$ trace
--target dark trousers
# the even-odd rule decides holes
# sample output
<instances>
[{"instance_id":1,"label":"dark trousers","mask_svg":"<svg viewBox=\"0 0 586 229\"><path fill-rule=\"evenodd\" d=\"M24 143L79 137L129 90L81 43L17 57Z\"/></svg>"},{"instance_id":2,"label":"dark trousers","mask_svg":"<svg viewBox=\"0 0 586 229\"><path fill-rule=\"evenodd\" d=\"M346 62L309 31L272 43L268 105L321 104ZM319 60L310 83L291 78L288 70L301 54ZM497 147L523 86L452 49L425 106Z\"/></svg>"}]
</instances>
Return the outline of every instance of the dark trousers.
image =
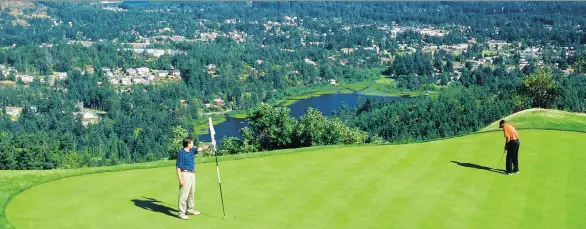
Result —
<instances>
[{"instance_id":1,"label":"dark trousers","mask_svg":"<svg viewBox=\"0 0 586 229\"><path fill-rule=\"evenodd\" d=\"M517 140L513 140L508 142L507 145L506 168L506 172L508 173L515 172L519 171L518 158L518 152L520 144L520 142L517 138Z\"/></svg>"}]
</instances>

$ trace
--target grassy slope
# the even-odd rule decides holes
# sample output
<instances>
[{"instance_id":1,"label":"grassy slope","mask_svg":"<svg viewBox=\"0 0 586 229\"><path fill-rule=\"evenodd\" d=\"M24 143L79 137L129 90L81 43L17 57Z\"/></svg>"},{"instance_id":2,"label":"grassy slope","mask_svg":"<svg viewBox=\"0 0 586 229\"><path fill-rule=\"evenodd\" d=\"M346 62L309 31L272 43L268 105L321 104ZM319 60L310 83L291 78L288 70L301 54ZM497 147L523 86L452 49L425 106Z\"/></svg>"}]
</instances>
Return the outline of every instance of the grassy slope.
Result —
<instances>
[{"instance_id":1,"label":"grassy slope","mask_svg":"<svg viewBox=\"0 0 586 229\"><path fill-rule=\"evenodd\" d=\"M212 117L213 126L225 121L226 119L224 115L204 115L198 119L193 121L194 127L198 132L198 134L208 134L209 132L209 128L208 117Z\"/></svg>"},{"instance_id":2,"label":"grassy slope","mask_svg":"<svg viewBox=\"0 0 586 229\"><path fill-rule=\"evenodd\" d=\"M573 113L557 110L535 109L528 109L503 118L518 129L543 129L562 130L566 130L582 132L586 132L586 114L582 113ZM498 130L498 121L496 121L487 127L482 129L480 132Z\"/></svg>"},{"instance_id":3,"label":"grassy slope","mask_svg":"<svg viewBox=\"0 0 586 229\"><path fill-rule=\"evenodd\" d=\"M285 156L255 159L238 162L224 162L222 167L227 172L222 172L227 194L227 202L228 214L246 218L237 220L240 221L256 221L247 217L247 213L235 213L256 204L247 200L229 196L237 191L234 190L244 189L243 195L249 195L258 199L264 196L275 201L280 200L289 203L293 201L276 194L284 191L297 190L293 193L288 194L295 196L294 200L303 202L306 197L322 203L316 206L307 203L307 210L320 215L319 211L311 209L320 209L340 205L332 200L348 202L347 193L341 193L335 189L331 189L331 184L319 186L326 192L321 200L315 187L299 181L306 177L319 177L319 181L312 179L310 183L336 183L345 186L341 190L354 191L354 202L360 199L365 199L375 207L389 201L412 210L404 211L392 206L384 206L383 210L392 208L396 214L405 215L405 219L394 217L396 226L409 222L411 218L422 217L421 212L412 212L417 209L400 203L412 203L418 199L411 197L407 191L422 190L423 194L429 192L424 189L417 189L423 186L442 194L441 198L436 195L437 200L425 198L426 201L446 203L442 206L435 204L434 211L427 211L427 214L432 214L432 218L425 217L423 221L416 221L421 225L442 221L442 225L446 226L450 225L460 227L454 224L473 226L477 224L482 225L486 228L494 228L512 219L528 221L530 219L536 223L526 222L539 228L546 228L545 225L554 223L553 219L561 219L561 223L554 226L558 228L570 228L577 223L584 223L577 217L573 216L580 211L579 206L585 204L579 201L586 200L585 196L577 196L573 190L580 190L586 187L582 181L573 181L578 177L586 175L580 167L574 163L568 163L583 161L584 157L576 153L585 146L580 144L580 140L585 136L575 133L566 133L552 134L548 131L522 131L524 142L521 151L521 163L523 174L523 179L521 183L502 183L501 179L492 178L493 173L482 170L475 170L449 163L453 167L445 167L443 159L458 160L490 167L494 166L498 154L492 152L495 147L492 143L496 140L498 147L503 143L498 133L492 133L477 135L461 138L458 143L451 140L401 146L373 146L356 150L344 147L323 147L260 153L244 155L229 156L220 160L226 160L277 154L286 154L299 151L308 153L290 155L299 160L286 161L279 163L272 161ZM155 162L150 163L86 169L43 171L0 171L0 196L0 228L11 228L5 217L4 211L9 200L22 191L38 184L66 177L99 172L128 170L142 168L167 167L162 169L140 170L116 173L116 176L109 176L108 180L113 180L112 185L105 186L87 185L93 182L83 184L79 186L91 189L101 189L108 192L107 197L111 194L120 195L121 191L113 191L118 189L117 182L125 186L133 179L141 179L143 172L137 171L144 171L145 177L151 180L147 182L161 181L160 186L147 188L143 187L137 190L145 190L144 195L151 194L150 198L156 198L163 201L168 208L175 209L175 189L173 189L174 176L167 166L171 166L174 162ZM25 224L32 223L26 217L32 216L47 219L63 218L62 215L68 215L67 219L71 219L71 212L63 213L58 217L47 217L43 215L55 207L61 208L62 203L57 206L44 207L49 209L41 209L43 216L32 215L27 213L19 214L21 212L30 212L21 209L28 204L21 205L18 201L26 201L30 199L40 198L39 204L31 205L34 209L38 205L43 205L48 198L43 198L48 196L53 197L58 194L52 195L39 194L36 190L54 186L60 182L67 182L72 180L85 179L96 176L107 176L113 172L102 175L83 176L61 180L36 187L18 196L10 207L9 213L11 218L19 228L27 228ZM202 164L199 168L198 188L199 192L197 199L201 205L201 209L215 216L219 216L220 212L219 206L212 207L217 204L215 199L217 185L213 185L214 173L209 169L213 169L213 164ZM463 203L450 203L456 207L450 207L449 200L456 200L456 195L467 194L472 194L472 192L479 192L492 196L497 195L497 199L487 198L482 201L470 203L472 210L477 211L484 205L490 205L489 212L480 212L493 214L490 220L477 213L466 214L466 208L461 208ZM250 213L251 214L266 214L283 218L285 227L296 227L304 223L309 223L318 218L312 217L304 221L288 221L284 218L302 214L299 210L292 210L285 216L276 214L296 206L285 206L280 209L274 209L269 200L268 206L263 207L262 212ZM522 216L512 214L498 208L499 203L504 208L503 200L516 198L524 200L526 205L531 206L531 200L540 201L545 200L549 205L538 206L534 209L524 208ZM340 212L342 219L332 221L324 225L333 226L332 223L341 226L350 226L361 222L358 218L367 213L361 212L370 205L355 206L357 217L349 212L344 213ZM579 117L572 114L561 113L554 111L552 113L569 117L567 118L557 118L560 122L554 123L555 127L568 126L573 130L585 131L584 126L576 125L576 118L580 122ZM517 121L521 120L531 120L522 116L527 115L534 115L535 112L524 112L524 114L519 114L509 120L513 123L517 122L517 126L528 127L553 128L540 121L532 123ZM536 194L532 196L521 196L501 191L503 187L525 185L530 185ZM135 209L127 209L135 216L145 216L145 214L155 217L158 221L162 220L176 223L174 217L161 217L162 213L144 211L141 207ZM429 168L427 170L450 171L449 174L438 174L430 171L422 172L428 160L437 160L441 159L427 156L439 154L442 158L442 162L436 161L431 165L440 165L435 168ZM336 158L341 167L356 166L350 173L345 173L346 169L336 168L334 172L330 170L326 173L325 169L330 168L327 163L331 163L331 158ZM450 182L443 183L437 181L428 184L428 180L435 178L440 177L460 183L464 180L465 185L461 187L447 187ZM497 187L490 186L489 190L476 189L474 184L481 181L490 182L498 182ZM374 195L382 194L380 198L372 198L360 197L368 194L355 196L371 189L375 191ZM89 195L84 197L83 202L92 202L91 206L98 207L104 205L96 202L96 198ZM352 182L345 185L341 180L335 181L335 176L339 173L348 177ZM565 157L554 157L543 152L550 152L551 145L556 145L555 152L561 153ZM470 221L460 222L444 221L445 217L450 218L454 215ZM116 206L126 209L128 204L134 206L129 199L122 203L112 203ZM205 220L205 215L200 219L210 226L216 225L212 219ZM474 177L463 175L469 173L478 175L489 180L482 179L478 180ZM260 227L273 221L268 220L256 225L245 224L251 226ZM387 178L398 176L403 178L397 180L393 179L391 184L386 182ZM479 153L473 148L486 149L491 149L487 156L485 151ZM367 189L360 180L369 180L368 184L373 186ZM539 169L552 164L560 165L547 170ZM375 227L374 223L383 221L378 220L362 222ZM93 227L105 227L109 225L101 221ZM204 163L210 161L214 158L205 158L197 163ZM324 153L307 155L317 149ZM572 144L555 144L556 141L568 142ZM142 174L135 176L122 176L122 174ZM356 165L356 160L360 160L362 165ZM134 187L145 185L138 182ZM405 152L410 152L409 157L405 157ZM415 154L424 154L424 157L419 157ZM532 216L540 216L544 219L538 219ZM385 219L390 219L383 215L378 215ZM140 205L149 202L136 202ZM275 186L277 190L267 189ZM547 154L543 157L536 157L542 154ZM361 174L359 179L353 176ZM462 214L475 217L463 217ZM155 225L149 222L146 226ZM357 154L361 158L353 158ZM232 164L233 168L224 164ZM363 191L355 191L363 187ZM141 199L139 195L133 199ZM295 187L287 186L294 183ZM160 191L153 192L152 189L156 189ZM258 183L251 183L251 179ZM487 185L480 185L481 189ZM354 156L349 158L348 153ZM424 203L423 199L417 201ZM312 160L307 160L310 155ZM119 176L128 178L116 178ZM328 197L330 193L334 197ZM299 205L294 201L293 205ZM158 205L150 205L156 208ZM409 216L408 212L415 216ZM239 225L246 222L238 222ZM213 203L203 204L210 201ZM191 222L198 225L201 223ZM336 173L337 169L342 171ZM298 200L300 195L304 196ZM390 198L384 196L395 196ZM263 182L266 178L269 181ZM327 221L320 221L321 224ZM475 154L470 154L471 150ZM532 152L527 154L522 152ZM98 208L98 213L102 214ZM554 212L547 209L558 211ZM374 170L370 168L379 168ZM488 143L485 139L489 139ZM461 170L453 170L456 168ZM260 185L262 188L256 187ZM480 198L472 198L475 200ZM375 214L367 210L371 214ZM232 223L228 225L236 225ZM414 175L408 174L417 173Z\"/></svg>"},{"instance_id":4,"label":"grassy slope","mask_svg":"<svg viewBox=\"0 0 586 229\"><path fill-rule=\"evenodd\" d=\"M417 96L426 93L422 91L412 91L410 90L397 88L394 80L380 75L380 78L376 80L370 80L352 83L341 83L337 86L331 85L326 85L324 86L306 90L303 93L280 100L276 102L276 106L288 106L300 100L319 96L327 94L338 93L346 93L348 94L357 92L364 95L381 96L403 96L407 95L412 96Z\"/></svg>"}]
</instances>

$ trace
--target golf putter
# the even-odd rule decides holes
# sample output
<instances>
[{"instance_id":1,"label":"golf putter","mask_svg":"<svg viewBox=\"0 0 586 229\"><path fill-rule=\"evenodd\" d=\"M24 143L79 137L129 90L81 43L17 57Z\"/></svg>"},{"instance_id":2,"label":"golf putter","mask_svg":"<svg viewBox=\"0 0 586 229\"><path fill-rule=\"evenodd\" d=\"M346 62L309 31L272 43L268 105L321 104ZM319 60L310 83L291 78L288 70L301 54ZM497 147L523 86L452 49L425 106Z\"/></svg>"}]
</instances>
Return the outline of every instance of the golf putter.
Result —
<instances>
[{"instance_id":1,"label":"golf putter","mask_svg":"<svg viewBox=\"0 0 586 229\"><path fill-rule=\"evenodd\" d=\"M498 170L503 157L504 157L504 155L506 151L505 149L501 157L501 160L500 158L498 165L497 163L496 169Z\"/></svg>"}]
</instances>

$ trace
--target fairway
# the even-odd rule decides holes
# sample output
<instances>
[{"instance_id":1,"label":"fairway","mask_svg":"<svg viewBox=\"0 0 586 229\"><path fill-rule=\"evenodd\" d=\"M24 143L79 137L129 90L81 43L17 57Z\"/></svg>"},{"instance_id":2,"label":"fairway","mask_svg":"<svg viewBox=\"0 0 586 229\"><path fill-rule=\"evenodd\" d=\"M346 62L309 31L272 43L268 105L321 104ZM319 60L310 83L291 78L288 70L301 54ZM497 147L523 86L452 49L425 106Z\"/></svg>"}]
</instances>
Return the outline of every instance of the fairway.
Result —
<instances>
[{"instance_id":1,"label":"fairway","mask_svg":"<svg viewBox=\"0 0 586 229\"><path fill-rule=\"evenodd\" d=\"M583 211L586 204L586 167L582 165L586 160L586 134L573 132L534 130L520 130L522 141L519 154L520 174L508 176L492 171L503 154L503 132L490 132L445 140L416 144L349 147L328 147L317 150L240 160L226 161L220 163L227 219L223 220L215 168L214 163L198 164L196 168L196 208L203 213L186 221L176 218L177 178L173 167L93 174L62 179L36 186L16 196L9 204L6 212L9 221L16 229L39 228L110 228L381 228L584 228L586 221ZM504 169L504 158L499 167Z\"/></svg>"}]
</instances>

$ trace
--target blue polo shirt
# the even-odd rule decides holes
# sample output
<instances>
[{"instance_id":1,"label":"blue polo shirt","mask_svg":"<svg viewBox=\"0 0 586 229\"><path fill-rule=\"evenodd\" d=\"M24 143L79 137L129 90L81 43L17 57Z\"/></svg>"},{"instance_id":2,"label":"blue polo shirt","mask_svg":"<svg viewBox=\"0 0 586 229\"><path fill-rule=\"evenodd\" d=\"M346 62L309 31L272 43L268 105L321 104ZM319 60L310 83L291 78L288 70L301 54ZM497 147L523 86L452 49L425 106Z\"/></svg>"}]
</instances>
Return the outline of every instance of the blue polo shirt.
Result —
<instances>
[{"instance_id":1,"label":"blue polo shirt","mask_svg":"<svg viewBox=\"0 0 586 229\"><path fill-rule=\"evenodd\" d=\"M185 170L194 171L194 166L195 168L194 161L194 157L198 152L197 153L197 148L194 147L188 152L183 149L183 148L178 151L177 156L176 167L180 168L181 170Z\"/></svg>"}]
</instances>

